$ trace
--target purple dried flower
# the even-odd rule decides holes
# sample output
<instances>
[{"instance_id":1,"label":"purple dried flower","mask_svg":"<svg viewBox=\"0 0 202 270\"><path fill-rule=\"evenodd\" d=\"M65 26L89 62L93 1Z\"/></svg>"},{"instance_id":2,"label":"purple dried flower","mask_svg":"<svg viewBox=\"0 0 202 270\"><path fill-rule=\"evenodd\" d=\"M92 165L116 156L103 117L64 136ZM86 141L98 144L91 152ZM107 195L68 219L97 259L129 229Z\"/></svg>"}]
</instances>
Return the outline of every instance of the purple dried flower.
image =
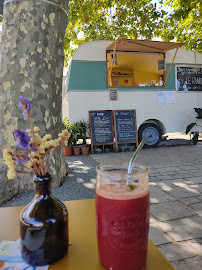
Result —
<instances>
[{"instance_id":1,"label":"purple dried flower","mask_svg":"<svg viewBox=\"0 0 202 270\"><path fill-rule=\"evenodd\" d=\"M37 152L37 149L33 147L29 146L28 149L28 150L33 152Z\"/></svg>"},{"instance_id":2,"label":"purple dried flower","mask_svg":"<svg viewBox=\"0 0 202 270\"><path fill-rule=\"evenodd\" d=\"M14 130L13 133L14 131L14 135L18 140L18 144L16 145L23 149L29 149L29 147L30 137L28 136L29 132L27 132L23 129L19 130Z\"/></svg>"},{"instance_id":3,"label":"purple dried flower","mask_svg":"<svg viewBox=\"0 0 202 270\"><path fill-rule=\"evenodd\" d=\"M20 157L16 159L16 162L19 166L21 163L25 163L25 164L31 159L28 157L24 158L26 157Z\"/></svg>"},{"instance_id":4,"label":"purple dried flower","mask_svg":"<svg viewBox=\"0 0 202 270\"><path fill-rule=\"evenodd\" d=\"M25 97L21 96L19 98L20 102L19 103L19 107L23 109L23 115L25 119L29 118L29 111L31 110L31 106L29 102L29 99Z\"/></svg>"}]
</instances>

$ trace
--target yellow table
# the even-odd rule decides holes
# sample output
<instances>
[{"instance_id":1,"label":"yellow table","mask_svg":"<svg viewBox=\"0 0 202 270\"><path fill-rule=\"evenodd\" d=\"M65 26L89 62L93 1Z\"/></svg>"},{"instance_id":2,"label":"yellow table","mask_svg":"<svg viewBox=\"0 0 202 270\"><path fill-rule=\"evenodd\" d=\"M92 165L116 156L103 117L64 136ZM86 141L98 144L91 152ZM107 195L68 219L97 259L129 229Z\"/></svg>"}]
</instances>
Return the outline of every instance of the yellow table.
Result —
<instances>
[{"instance_id":1,"label":"yellow table","mask_svg":"<svg viewBox=\"0 0 202 270\"><path fill-rule=\"evenodd\" d=\"M64 269L73 270L101 270L105 269L100 265L98 256L96 238L95 211L95 199L89 200L72 201L64 202L68 209L69 215L69 231L70 241L73 244L69 248L68 254L62 259L58 262L54 264L49 267L50 270L66 270ZM21 206L15 207L0 208L0 241L7 240L14 241L19 238L19 217L20 211L24 208ZM150 239L149 244L147 262L146 266L144 270L172 270L174 269Z\"/></svg>"}]
</instances>

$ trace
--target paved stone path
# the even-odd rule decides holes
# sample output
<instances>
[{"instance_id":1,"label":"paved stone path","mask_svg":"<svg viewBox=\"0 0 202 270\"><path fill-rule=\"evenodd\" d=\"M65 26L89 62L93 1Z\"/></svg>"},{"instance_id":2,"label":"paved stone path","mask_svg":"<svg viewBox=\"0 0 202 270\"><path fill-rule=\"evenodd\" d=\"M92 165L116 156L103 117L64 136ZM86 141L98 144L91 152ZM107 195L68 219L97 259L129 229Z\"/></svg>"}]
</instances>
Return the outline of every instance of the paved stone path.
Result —
<instances>
[{"instance_id":1,"label":"paved stone path","mask_svg":"<svg viewBox=\"0 0 202 270\"><path fill-rule=\"evenodd\" d=\"M152 149L143 149L137 159L137 162L144 164L150 168L150 196L151 208L150 231L150 238L170 262L176 270L202 270L202 161L202 145L192 146L191 145L182 146L160 147ZM122 161L129 162L132 153L127 152L118 154L114 153L95 155L90 156L98 163L116 161Z\"/></svg>"}]
</instances>

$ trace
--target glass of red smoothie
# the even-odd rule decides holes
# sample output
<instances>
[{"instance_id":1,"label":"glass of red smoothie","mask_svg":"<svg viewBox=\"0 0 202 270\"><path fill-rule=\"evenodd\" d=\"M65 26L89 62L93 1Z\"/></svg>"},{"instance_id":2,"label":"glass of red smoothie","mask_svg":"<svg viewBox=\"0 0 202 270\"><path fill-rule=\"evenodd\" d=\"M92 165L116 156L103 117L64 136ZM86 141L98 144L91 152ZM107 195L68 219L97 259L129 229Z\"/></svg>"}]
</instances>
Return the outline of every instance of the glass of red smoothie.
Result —
<instances>
[{"instance_id":1,"label":"glass of red smoothie","mask_svg":"<svg viewBox=\"0 0 202 270\"><path fill-rule=\"evenodd\" d=\"M146 263L148 244L149 222L150 209L149 196L148 168L139 164L134 164L132 172L129 176L130 182L130 186L126 185L128 165L127 163L115 163L111 164L102 164L97 167L96 196L96 217L97 233L98 251L101 264L108 270L139 270L143 268Z\"/></svg>"}]
</instances>

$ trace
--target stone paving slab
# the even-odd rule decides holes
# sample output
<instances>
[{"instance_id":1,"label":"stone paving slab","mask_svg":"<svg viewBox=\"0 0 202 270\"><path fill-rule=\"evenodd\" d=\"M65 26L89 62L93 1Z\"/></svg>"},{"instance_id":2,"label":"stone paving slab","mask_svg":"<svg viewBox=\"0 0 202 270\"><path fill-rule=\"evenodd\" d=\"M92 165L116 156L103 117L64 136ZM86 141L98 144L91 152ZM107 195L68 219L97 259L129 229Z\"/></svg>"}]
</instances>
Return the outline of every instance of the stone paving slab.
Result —
<instances>
[{"instance_id":1,"label":"stone paving slab","mask_svg":"<svg viewBox=\"0 0 202 270\"><path fill-rule=\"evenodd\" d=\"M173 190L167 191L170 195L171 195L179 199L180 198L194 197L195 196L200 195L199 189L197 187L193 186L188 186L186 187L176 187L171 189Z\"/></svg>"},{"instance_id":2,"label":"stone paving slab","mask_svg":"<svg viewBox=\"0 0 202 270\"><path fill-rule=\"evenodd\" d=\"M196 198L202 201L202 195L198 196Z\"/></svg>"},{"instance_id":3,"label":"stone paving slab","mask_svg":"<svg viewBox=\"0 0 202 270\"><path fill-rule=\"evenodd\" d=\"M194 210L195 208L196 214L199 214L197 215L202 216L202 202L198 203L195 203L190 205Z\"/></svg>"},{"instance_id":4,"label":"stone paving slab","mask_svg":"<svg viewBox=\"0 0 202 270\"><path fill-rule=\"evenodd\" d=\"M160 181L169 180L173 180L173 176L170 174L161 174L163 173L159 174L156 176Z\"/></svg>"},{"instance_id":5,"label":"stone paving slab","mask_svg":"<svg viewBox=\"0 0 202 270\"><path fill-rule=\"evenodd\" d=\"M171 263L175 270L201 270L202 268L202 258L197 256L195 257L184 260L173 262Z\"/></svg>"},{"instance_id":6,"label":"stone paving slab","mask_svg":"<svg viewBox=\"0 0 202 270\"><path fill-rule=\"evenodd\" d=\"M202 210L202 202L198 202L200 203L192 203L191 206L193 208L196 210ZM201 225L202 227L202 224Z\"/></svg>"},{"instance_id":7,"label":"stone paving slab","mask_svg":"<svg viewBox=\"0 0 202 270\"><path fill-rule=\"evenodd\" d=\"M172 242L172 239L165 234L155 223L150 223L149 236L149 237L155 244L156 245L160 245Z\"/></svg>"},{"instance_id":8,"label":"stone paving slab","mask_svg":"<svg viewBox=\"0 0 202 270\"><path fill-rule=\"evenodd\" d=\"M200 176L194 176L193 174L193 176L189 178L190 177L186 177L187 180L190 180L191 183L196 184L202 184L202 177ZM201 174L202 176L202 171Z\"/></svg>"},{"instance_id":9,"label":"stone paving slab","mask_svg":"<svg viewBox=\"0 0 202 270\"><path fill-rule=\"evenodd\" d=\"M188 216L192 216L195 215L195 211L191 208L179 201L174 201L170 202L166 202L157 204L152 204L150 210L151 208L151 212L158 220L163 221L168 221L170 220L183 218Z\"/></svg>"},{"instance_id":10,"label":"stone paving slab","mask_svg":"<svg viewBox=\"0 0 202 270\"><path fill-rule=\"evenodd\" d=\"M177 199L173 197L165 192L154 186L150 186L150 203L153 204L167 202L171 201L175 201Z\"/></svg>"},{"instance_id":11,"label":"stone paving slab","mask_svg":"<svg viewBox=\"0 0 202 270\"><path fill-rule=\"evenodd\" d=\"M185 242L181 242L183 243L170 243L160 246L158 246L159 249L170 262L185 259L191 257L193 257L196 253L197 251L191 246Z\"/></svg>"},{"instance_id":12,"label":"stone paving slab","mask_svg":"<svg viewBox=\"0 0 202 270\"><path fill-rule=\"evenodd\" d=\"M157 221L157 220L150 212L150 223L153 223Z\"/></svg>"},{"instance_id":13,"label":"stone paving slab","mask_svg":"<svg viewBox=\"0 0 202 270\"><path fill-rule=\"evenodd\" d=\"M190 204L199 203L200 202L200 198L199 200L197 196L197 198L195 197L191 197L187 198L182 198L179 200L186 204Z\"/></svg>"},{"instance_id":14,"label":"stone paving slab","mask_svg":"<svg viewBox=\"0 0 202 270\"><path fill-rule=\"evenodd\" d=\"M196 254L200 255L201 257L202 255L202 239L198 239L194 240L186 241L187 244L191 246L196 250Z\"/></svg>"},{"instance_id":15,"label":"stone paving slab","mask_svg":"<svg viewBox=\"0 0 202 270\"><path fill-rule=\"evenodd\" d=\"M170 181L164 181L155 183L154 182L150 182L150 185L155 186L161 190L166 192L172 190L172 182Z\"/></svg>"},{"instance_id":16,"label":"stone paving slab","mask_svg":"<svg viewBox=\"0 0 202 270\"><path fill-rule=\"evenodd\" d=\"M188 218L183 218L176 220L169 221L163 222L159 222L158 225L163 231L167 233L168 236L172 237L176 241L180 241L201 238L202 236L202 216L196 215L195 216L187 217Z\"/></svg>"},{"instance_id":17,"label":"stone paving slab","mask_svg":"<svg viewBox=\"0 0 202 270\"><path fill-rule=\"evenodd\" d=\"M190 187L198 190L201 194L200 195L202 194L202 184L194 184L196 185L191 185Z\"/></svg>"}]
</instances>

